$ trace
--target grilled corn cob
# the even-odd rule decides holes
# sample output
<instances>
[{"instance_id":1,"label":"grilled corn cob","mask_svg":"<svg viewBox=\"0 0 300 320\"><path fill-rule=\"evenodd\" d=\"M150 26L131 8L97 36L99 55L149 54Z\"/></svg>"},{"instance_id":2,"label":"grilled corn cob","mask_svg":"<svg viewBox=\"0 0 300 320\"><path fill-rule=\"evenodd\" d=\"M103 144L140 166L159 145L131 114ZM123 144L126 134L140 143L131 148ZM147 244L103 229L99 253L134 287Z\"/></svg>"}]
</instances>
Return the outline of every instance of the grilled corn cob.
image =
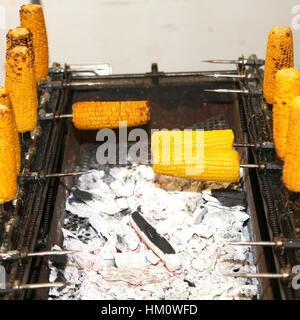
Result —
<instances>
[{"instance_id":1,"label":"grilled corn cob","mask_svg":"<svg viewBox=\"0 0 300 320\"><path fill-rule=\"evenodd\" d=\"M152 139L151 150L153 153L158 151L159 139L163 140L165 144L171 143L177 150L179 153L181 148L183 153L185 148L186 152L188 148L193 148L193 152L195 152L197 144L199 148L202 144L205 149L209 148L220 149L226 149L231 150L233 147L234 135L232 130L214 130L208 131L196 130L192 130L176 131L170 130L172 131L159 131L153 132L151 139Z\"/></svg>"},{"instance_id":2,"label":"grilled corn cob","mask_svg":"<svg viewBox=\"0 0 300 320\"><path fill-rule=\"evenodd\" d=\"M29 49L33 50L33 36L31 32L26 28L22 27L19 27L9 30L6 36L7 42L7 49L17 46L24 46L29 48Z\"/></svg>"},{"instance_id":3,"label":"grilled corn cob","mask_svg":"<svg viewBox=\"0 0 300 320\"><path fill-rule=\"evenodd\" d=\"M21 6L20 14L21 26L27 28L32 32L33 36L33 46L35 57L35 67L36 81L38 81L46 79L48 74L48 43L47 34L44 17L43 10L41 5L31 4Z\"/></svg>"},{"instance_id":4,"label":"grilled corn cob","mask_svg":"<svg viewBox=\"0 0 300 320\"><path fill-rule=\"evenodd\" d=\"M0 87L0 104L8 107L12 110L9 114L9 115L12 119L9 120L13 124L12 128L11 137L12 144L14 145L14 151L16 159L16 165L17 175L20 171L21 167L21 154L20 147L19 136L16 124L14 111L8 93L6 89L2 87Z\"/></svg>"},{"instance_id":5,"label":"grilled corn cob","mask_svg":"<svg viewBox=\"0 0 300 320\"><path fill-rule=\"evenodd\" d=\"M154 157L154 161L153 168L154 172L166 175L189 178L193 179L210 181L225 182L238 182L240 174L239 159L239 155L237 151L233 150L217 150L209 149L201 153L195 157L191 155L183 160L181 158L177 160L175 152L170 161L167 159L161 158L161 159ZM167 150L163 150L163 153L168 152Z\"/></svg>"},{"instance_id":6,"label":"grilled corn cob","mask_svg":"<svg viewBox=\"0 0 300 320\"><path fill-rule=\"evenodd\" d=\"M11 107L4 105L0 105L0 170L0 203L12 200L15 198L17 190L17 175L16 162L14 138L12 133L14 132L13 111Z\"/></svg>"},{"instance_id":7,"label":"grilled corn cob","mask_svg":"<svg viewBox=\"0 0 300 320\"><path fill-rule=\"evenodd\" d=\"M300 95L300 70L295 69L291 68L287 68L278 71L276 75L276 88L274 96L273 115L273 136L275 144L276 151L278 155L281 159L284 159L286 147L287 146L286 142L288 133L289 121L290 105L294 98Z\"/></svg>"},{"instance_id":8,"label":"grilled corn cob","mask_svg":"<svg viewBox=\"0 0 300 320\"><path fill-rule=\"evenodd\" d=\"M76 102L73 106L73 122L76 128L85 130L89 130L105 128L115 128L119 127L119 121L126 121L128 127L133 126L138 126L146 123L150 120L148 102L146 101L117 101L101 102L103 101L91 102L88 101L84 102Z\"/></svg>"},{"instance_id":9,"label":"grilled corn cob","mask_svg":"<svg viewBox=\"0 0 300 320\"><path fill-rule=\"evenodd\" d=\"M286 187L291 191L296 192L300 192L300 95L291 102L290 107L289 129L288 130L287 144L288 148L286 148L285 159L283 170L283 181Z\"/></svg>"},{"instance_id":10,"label":"grilled corn cob","mask_svg":"<svg viewBox=\"0 0 300 320\"><path fill-rule=\"evenodd\" d=\"M38 103L34 69L33 62L35 61L31 50L26 47L20 46L15 47L7 50L6 59L6 78L5 80L7 89L14 109L17 127L19 132L31 131L35 128L37 121L37 113Z\"/></svg>"},{"instance_id":11,"label":"grilled corn cob","mask_svg":"<svg viewBox=\"0 0 300 320\"><path fill-rule=\"evenodd\" d=\"M281 69L286 68L294 68L293 39L292 29L284 26L276 26L270 30L268 39L266 55L265 64L264 79L263 90L265 99L267 103L271 104L275 103L274 102L275 80L276 72Z\"/></svg>"},{"instance_id":12,"label":"grilled corn cob","mask_svg":"<svg viewBox=\"0 0 300 320\"><path fill-rule=\"evenodd\" d=\"M201 180L225 182L235 182L239 180L239 156L237 152L232 150L233 138L233 134L231 130L223 130L219 133L216 131L168 131L154 132L152 135L151 149L153 153L153 166L154 172L173 176L184 177ZM217 142L218 135L224 138L223 142Z\"/></svg>"}]
</instances>

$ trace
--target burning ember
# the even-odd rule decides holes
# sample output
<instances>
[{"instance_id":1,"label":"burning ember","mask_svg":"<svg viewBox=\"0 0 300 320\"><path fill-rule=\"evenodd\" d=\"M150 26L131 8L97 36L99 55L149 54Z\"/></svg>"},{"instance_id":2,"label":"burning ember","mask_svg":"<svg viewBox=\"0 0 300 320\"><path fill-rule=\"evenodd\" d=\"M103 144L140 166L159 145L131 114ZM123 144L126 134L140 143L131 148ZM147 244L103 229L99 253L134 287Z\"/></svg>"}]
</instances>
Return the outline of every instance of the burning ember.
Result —
<instances>
[{"instance_id":1,"label":"burning ember","mask_svg":"<svg viewBox=\"0 0 300 320\"><path fill-rule=\"evenodd\" d=\"M236 191L206 190L199 191L199 183L180 184L178 178L173 178L174 184L166 188L165 184L171 180L163 177L155 182L155 176L151 167L143 165L133 165L129 167L113 167L107 172L94 170L90 173L80 177L77 184L66 203L66 216L62 230L64 238L63 249L81 250L68 258L67 262L63 267L51 263L50 281L65 280L70 284L62 289L50 289L49 299L110 299L254 299L259 298L259 288L257 280L253 279L227 277L222 274L234 272L256 272L254 257L250 247L235 247L224 244L227 240L251 240L247 224L249 218L245 196L240 184ZM180 262L173 271L169 270L151 248L144 244L130 223L130 217L135 210L139 212L156 231L165 238L174 249Z\"/></svg>"}]
</instances>

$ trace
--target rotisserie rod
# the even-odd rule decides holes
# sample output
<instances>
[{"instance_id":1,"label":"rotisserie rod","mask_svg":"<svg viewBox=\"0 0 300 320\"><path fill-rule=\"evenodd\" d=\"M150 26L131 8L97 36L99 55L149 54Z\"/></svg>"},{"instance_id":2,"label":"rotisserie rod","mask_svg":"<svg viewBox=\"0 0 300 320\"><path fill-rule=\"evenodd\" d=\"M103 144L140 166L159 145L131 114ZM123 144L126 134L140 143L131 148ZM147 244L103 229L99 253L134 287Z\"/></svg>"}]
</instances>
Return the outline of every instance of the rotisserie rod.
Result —
<instances>
[{"instance_id":1,"label":"rotisserie rod","mask_svg":"<svg viewBox=\"0 0 300 320\"><path fill-rule=\"evenodd\" d=\"M239 73L235 70L229 70L227 71L209 71L187 72L155 72L132 74L119 74L105 75L97 76L95 80L74 80L67 82L58 80L58 81L39 81L39 87L43 89L59 89L67 87L74 89L80 89L84 87L88 87L89 88L93 87L97 88L102 86L104 80L127 79L136 79L159 78L164 78L168 77L172 78L177 77L201 77L206 78L237 79L255 79L256 76L245 73Z\"/></svg>"},{"instance_id":2,"label":"rotisserie rod","mask_svg":"<svg viewBox=\"0 0 300 320\"><path fill-rule=\"evenodd\" d=\"M233 147L249 147L267 149L274 149L274 143L272 142L251 143L247 143L233 142ZM38 120L41 121L51 120L56 119L73 118L73 114L60 114L62 115L50 113L46 113L46 114L39 116ZM218 130L219 132L222 130Z\"/></svg>"},{"instance_id":3,"label":"rotisserie rod","mask_svg":"<svg viewBox=\"0 0 300 320\"><path fill-rule=\"evenodd\" d=\"M50 282L49 283L45 283L25 284L15 284L11 285L9 282L6 286L5 289L0 289L0 294L4 294L9 293L12 291L23 290L33 290L45 288L52 288L63 287L68 285L68 283L62 282Z\"/></svg>"},{"instance_id":4,"label":"rotisserie rod","mask_svg":"<svg viewBox=\"0 0 300 320\"><path fill-rule=\"evenodd\" d=\"M243 89L204 89L205 92L223 93L235 93L247 95L257 96L257 95L259 96L263 94L263 91L258 89L245 88Z\"/></svg>"},{"instance_id":5,"label":"rotisserie rod","mask_svg":"<svg viewBox=\"0 0 300 320\"><path fill-rule=\"evenodd\" d=\"M220 64L241 64L245 65L254 66L252 65L262 66L265 64L265 60L261 59L247 59L242 57L236 60L217 59L203 60L200 61L203 62Z\"/></svg>"},{"instance_id":6,"label":"rotisserie rod","mask_svg":"<svg viewBox=\"0 0 300 320\"><path fill-rule=\"evenodd\" d=\"M49 256L58 256L62 255L73 254L78 252L80 251L74 250L61 250L47 251L35 252L31 252L15 250L9 250L11 251L4 252L0 252L0 261L14 260L23 259L29 257L35 257L40 256L38 257Z\"/></svg>"},{"instance_id":7,"label":"rotisserie rod","mask_svg":"<svg viewBox=\"0 0 300 320\"><path fill-rule=\"evenodd\" d=\"M234 273L224 273L223 275L231 277L253 278L263 278L284 279L290 280L295 276L299 276L300 270L296 270L296 273L293 269L287 268L282 268L280 273L252 273L248 272Z\"/></svg>"},{"instance_id":8,"label":"rotisserie rod","mask_svg":"<svg viewBox=\"0 0 300 320\"><path fill-rule=\"evenodd\" d=\"M241 246L264 246L275 247L285 249L299 249L300 247L300 240L294 239L287 239L279 237L278 237L271 241L236 241L224 242L224 244L231 245L236 246L234 245Z\"/></svg>"}]
</instances>

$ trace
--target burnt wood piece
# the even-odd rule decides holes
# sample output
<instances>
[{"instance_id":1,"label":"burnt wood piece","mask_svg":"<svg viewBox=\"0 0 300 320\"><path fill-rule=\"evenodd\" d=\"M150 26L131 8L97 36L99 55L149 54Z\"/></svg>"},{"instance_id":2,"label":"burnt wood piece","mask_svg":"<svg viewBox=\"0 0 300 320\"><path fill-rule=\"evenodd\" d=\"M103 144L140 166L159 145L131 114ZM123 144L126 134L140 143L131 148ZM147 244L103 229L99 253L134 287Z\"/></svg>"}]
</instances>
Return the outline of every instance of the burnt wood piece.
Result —
<instances>
[{"instance_id":1,"label":"burnt wood piece","mask_svg":"<svg viewBox=\"0 0 300 320\"><path fill-rule=\"evenodd\" d=\"M148 223L147 220L138 212L136 211L132 213L129 219L130 224L137 233L142 240L162 261L169 271L175 271L181 267L181 262L179 257L176 253L174 249L166 239L157 232L155 228Z\"/></svg>"}]
</instances>

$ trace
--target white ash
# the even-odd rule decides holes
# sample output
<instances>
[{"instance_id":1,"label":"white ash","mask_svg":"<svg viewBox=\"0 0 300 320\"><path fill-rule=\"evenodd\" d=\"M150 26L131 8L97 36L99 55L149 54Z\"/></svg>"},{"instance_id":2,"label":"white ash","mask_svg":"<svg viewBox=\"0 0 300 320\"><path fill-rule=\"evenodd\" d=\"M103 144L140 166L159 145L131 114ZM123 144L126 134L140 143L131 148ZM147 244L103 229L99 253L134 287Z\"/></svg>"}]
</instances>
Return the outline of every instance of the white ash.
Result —
<instances>
[{"instance_id":1,"label":"white ash","mask_svg":"<svg viewBox=\"0 0 300 320\"><path fill-rule=\"evenodd\" d=\"M65 280L70 284L62 289L49 289L49 299L74 299L79 300L94 299L259 299L258 281L253 279L226 277L223 273L240 272L256 272L253 255L250 247L225 246L224 242L230 240L250 240L247 223L249 219L245 195L240 186L237 191L206 191L200 192L166 191L154 184L154 174L151 166L133 165L129 167L117 167L110 169L109 173L95 170L88 174L80 176L76 187L66 201L66 215L62 231L64 240L62 245L64 249L80 250L80 252L68 256L64 269L52 262L49 281ZM181 259L182 267L175 272L168 271L158 257L143 243L129 224L129 214L138 209L144 216L171 244Z\"/></svg>"}]
</instances>

